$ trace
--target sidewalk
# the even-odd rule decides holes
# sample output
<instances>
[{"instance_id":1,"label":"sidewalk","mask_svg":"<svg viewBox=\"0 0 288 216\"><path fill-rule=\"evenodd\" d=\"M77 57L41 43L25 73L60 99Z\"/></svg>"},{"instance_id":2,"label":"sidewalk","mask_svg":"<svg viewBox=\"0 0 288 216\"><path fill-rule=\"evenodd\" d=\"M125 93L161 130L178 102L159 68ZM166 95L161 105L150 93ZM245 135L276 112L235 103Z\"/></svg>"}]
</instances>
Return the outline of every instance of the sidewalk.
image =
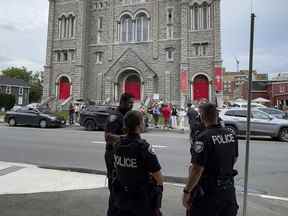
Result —
<instances>
[{"instance_id":1,"label":"sidewalk","mask_svg":"<svg viewBox=\"0 0 288 216\"><path fill-rule=\"evenodd\" d=\"M105 176L62 171L41 169L35 166L31 165L0 162L0 215L3 216L105 216L107 205L108 195L109 193L105 185ZM255 216L272 216L287 215L288 205L288 201L271 199L265 199L253 196L248 196L248 215ZM181 200L183 185L177 184L165 184L164 189L163 207L162 210L164 216L181 216L185 215L185 211L181 204ZM238 198L239 204L242 200L242 195L238 192ZM239 216L241 215L241 211L239 211Z\"/></svg>"}]
</instances>

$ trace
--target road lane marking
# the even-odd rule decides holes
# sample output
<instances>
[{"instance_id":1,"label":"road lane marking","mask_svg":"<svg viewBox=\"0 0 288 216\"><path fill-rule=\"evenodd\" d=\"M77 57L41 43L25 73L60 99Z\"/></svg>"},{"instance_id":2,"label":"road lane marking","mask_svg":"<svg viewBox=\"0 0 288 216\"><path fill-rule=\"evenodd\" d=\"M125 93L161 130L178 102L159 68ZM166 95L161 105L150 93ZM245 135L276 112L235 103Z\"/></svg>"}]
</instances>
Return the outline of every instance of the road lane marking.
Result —
<instances>
[{"instance_id":1,"label":"road lane marking","mask_svg":"<svg viewBox=\"0 0 288 216\"><path fill-rule=\"evenodd\" d=\"M160 145L152 145L153 148L160 148L158 149L164 148L168 148L168 146Z\"/></svg>"},{"instance_id":2,"label":"road lane marking","mask_svg":"<svg viewBox=\"0 0 288 216\"><path fill-rule=\"evenodd\" d=\"M93 141L90 143L97 144L106 144L106 142L102 141Z\"/></svg>"},{"instance_id":3,"label":"road lane marking","mask_svg":"<svg viewBox=\"0 0 288 216\"><path fill-rule=\"evenodd\" d=\"M3 176L11 173L16 172L19 170L26 168L22 166L8 166L10 167L0 170L0 176Z\"/></svg>"},{"instance_id":4,"label":"road lane marking","mask_svg":"<svg viewBox=\"0 0 288 216\"><path fill-rule=\"evenodd\" d=\"M248 193L249 197L250 196L258 197L264 199L277 200L284 201L288 202L288 198L286 197L275 196L271 195L256 193ZM163 184L172 185L177 187L181 187L184 188L185 186L184 184L172 183L165 183ZM238 189L238 193L242 194L245 193L241 190L240 192Z\"/></svg>"}]
</instances>

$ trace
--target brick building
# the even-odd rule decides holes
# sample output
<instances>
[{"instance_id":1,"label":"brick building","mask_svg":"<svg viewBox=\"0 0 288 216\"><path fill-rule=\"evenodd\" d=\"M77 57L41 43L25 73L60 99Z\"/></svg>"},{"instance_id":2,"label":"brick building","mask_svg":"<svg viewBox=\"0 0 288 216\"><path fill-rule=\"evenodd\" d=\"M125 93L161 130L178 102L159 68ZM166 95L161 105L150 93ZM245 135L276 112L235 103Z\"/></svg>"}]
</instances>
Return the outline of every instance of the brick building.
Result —
<instances>
[{"instance_id":1,"label":"brick building","mask_svg":"<svg viewBox=\"0 0 288 216\"><path fill-rule=\"evenodd\" d=\"M223 81L224 87L223 89L224 101L227 102L237 99L242 97L242 86L247 82L249 74L249 70L241 70L238 72L226 72L224 69ZM268 79L268 74L258 73L256 71L252 71L252 80L255 81L267 81Z\"/></svg>"},{"instance_id":2,"label":"brick building","mask_svg":"<svg viewBox=\"0 0 288 216\"><path fill-rule=\"evenodd\" d=\"M288 107L288 80L274 80L272 81L253 81L252 86L252 99L257 99L255 98L261 97L270 100L270 105L280 107L287 109ZM246 82L242 87L242 89L241 94L244 99L247 99L248 91L248 82Z\"/></svg>"},{"instance_id":3,"label":"brick building","mask_svg":"<svg viewBox=\"0 0 288 216\"><path fill-rule=\"evenodd\" d=\"M196 101L204 98L212 101L221 96L221 68L222 64L221 55L220 26L220 0L49 0L49 16L47 54L44 76L44 87L43 100L53 96L59 101L67 101L72 98L96 101L110 100L117 101L121 93L126 92L133 94L136 100L141 100L154 94L158 94L166 101L177 103L189 100ZM219 87L215 88L218 82Z\"/></svg>"}]
</instances>

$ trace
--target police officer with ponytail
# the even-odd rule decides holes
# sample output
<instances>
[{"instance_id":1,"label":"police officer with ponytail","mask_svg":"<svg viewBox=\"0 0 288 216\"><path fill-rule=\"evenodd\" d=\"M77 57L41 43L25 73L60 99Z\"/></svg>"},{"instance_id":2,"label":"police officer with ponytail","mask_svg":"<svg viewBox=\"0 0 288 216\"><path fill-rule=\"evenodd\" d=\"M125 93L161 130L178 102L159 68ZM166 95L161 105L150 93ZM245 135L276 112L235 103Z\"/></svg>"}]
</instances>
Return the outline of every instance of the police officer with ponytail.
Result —
<instances>
[{"instance_id":1,"label":"police officer with ponytail","mask_svg":"<svg viewBox=\"0 0 288 216\"><path fill-rule=\"evenodd\" d=\"M153 151L151 145L141 138L140 134L143 130L143 117L141 113L137 111L129 111L124 118L124 125L127 132L126 136L121 137L120 142L116 144L114 154L114 163L116 171L116 177L113 182L113 194L115 194L115 204L119 211L115 216L157 216L162 215L160 211L162 198L163 184L163 180L161 172L161 167L156 155Z\"/></svg>"},{"instance_id":2,"label":"police officer with ponytail","mask_svg":"<svg viewBox=\"0 0 288 216\"><path fill-rule=\"evenodd\" d=\"M187 211L187 215L198 216L236 216L238 209L234 184L234 176L238 173L233 168L238 156L238 142L237 137L219 124L217 110L215 104L207 103L200 106L200 114L201 120L204 124L205 128L197 137L191 148L191 156L192 154L191 165L188 180L186 186L183 191L183 204Z\"/></svg>"}]
</instances>

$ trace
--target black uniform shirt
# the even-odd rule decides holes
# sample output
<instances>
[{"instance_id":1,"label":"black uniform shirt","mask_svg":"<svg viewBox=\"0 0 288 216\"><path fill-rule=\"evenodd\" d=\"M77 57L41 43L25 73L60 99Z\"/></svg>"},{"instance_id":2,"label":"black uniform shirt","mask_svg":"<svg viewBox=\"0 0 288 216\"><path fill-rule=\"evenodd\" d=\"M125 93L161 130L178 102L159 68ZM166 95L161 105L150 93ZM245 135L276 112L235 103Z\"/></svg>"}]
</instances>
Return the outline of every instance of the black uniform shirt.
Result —
<instances>
[{"instance_id":1,"label":"black uniform shirt","mask_svg":"<svg viewBox=\"0 0 288 216\"><path fill-rule=\"evenodd\" d=\"M116 135L123 135L125 134L124 129L124 124L123 122L124 116L125 115L120 112L119 107L118 109L114 111L111 113L110 114L107 120L105 128L105 133L110 133ZM111 150L113 147L110 143L106 143L106 150Z\"/></svg>"},{"instance_id":2,"label":"black uniform shirt","mask_svg":"<svg viewBox=\"0 0 288 216\"><path fill-rule=\"evenodd\" d=\"M233 176L233 168L235 160L238 156L238 141L236 136L228 131L224 128L219 125L215 125L206 129L200 134L198 136L195 142L191 147L191 156L192 154L191 163L193 164L197 164L204 167L204 172L202 176L219 176L217 177L226 176Z\"/></svg>"},{"instance_id":3,"label":"black uniform shirt","mask_svg":"<svg viewBox=\"0 0 288 216\"><path fill-rule=\"evenodd\" d=\"M132 186L148 183L150 177L150 173L158 172L161 168L158 160L156 155L153 151L151 145L144 140L140 138L139 134L130 134L125 137L121 139L120 143L117 146L114 155L114 160L117 172L118 177L120 181L123 185L134 185Z\"/></svg>"}]
</instances>

